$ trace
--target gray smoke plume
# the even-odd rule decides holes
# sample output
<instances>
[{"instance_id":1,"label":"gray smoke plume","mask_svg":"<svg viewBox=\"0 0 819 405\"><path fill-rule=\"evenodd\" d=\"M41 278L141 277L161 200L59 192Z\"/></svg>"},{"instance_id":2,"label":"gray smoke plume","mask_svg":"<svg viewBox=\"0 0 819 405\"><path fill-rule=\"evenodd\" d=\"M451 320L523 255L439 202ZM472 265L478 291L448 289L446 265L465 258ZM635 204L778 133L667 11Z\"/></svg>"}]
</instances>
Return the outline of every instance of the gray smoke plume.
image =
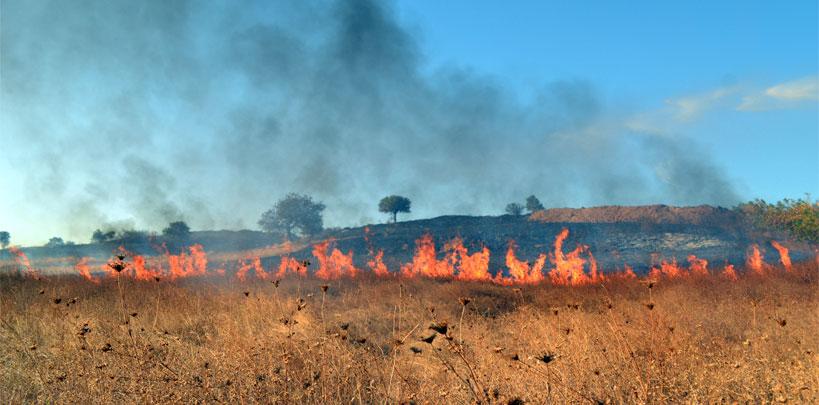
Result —
<instances>
[{"instance_id":1,"label":"gray smoke plume","mask_svg":"<svg viewBox=\"0 0 819 405\"><path fill-rule=\"evenodd\" d=\"M367 0L277 2L273 4L130 1L89 2L9 1L2 2L1 110L4 154L26 173L30 201L61 214L74 238L83 239L104 222L133 220L138 226L160 229L170 220L185 219L195 228L253 226L259 215L290 190L311 194L326 203L329 225L352 225L379 219L375 204L381 196L396 193L412 198L415 218L450 213L498 214L506 203L535 193L548 205L632 204L661 202L675 204L732 204L738 199L733 187L703 150L685 139L630 131L614 124L590 82L573 79L545 83L532 100L524 101L497 80L464 68L444 66L428 72L419 40L401 25L388 4Z\"/></svg>"}]
</instances>

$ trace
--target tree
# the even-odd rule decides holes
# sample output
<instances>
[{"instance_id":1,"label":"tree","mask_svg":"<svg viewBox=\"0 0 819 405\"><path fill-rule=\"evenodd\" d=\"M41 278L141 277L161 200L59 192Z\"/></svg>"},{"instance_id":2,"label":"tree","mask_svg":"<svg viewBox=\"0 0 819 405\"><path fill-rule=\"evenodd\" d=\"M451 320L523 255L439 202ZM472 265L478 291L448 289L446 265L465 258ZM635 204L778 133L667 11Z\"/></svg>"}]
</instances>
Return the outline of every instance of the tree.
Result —
<instances>
[{"instance_id":1,"label":"tree","mask_svg":"<svg viewBox=\"0 0 819 405\"><path fill-rule=\"evenodd\" d=\"M4 249L9 246L10 242L10 233L6 231L0 231L0 248Z\"/></svg>"},{"instance_id":2,"label":"tree","mask_svg":"<svg viewBox=\"0 0 819 405\"><path fill-rule=\"evenodd\" d=\"M175 222L171 222L167 228L163 229L162 233L165 237L176 240L183 240L187 239L190 235L190 229L188 225L183 221L177 221Z\"/></svg>"},{"instance_id":3,"label":"tree","mask_svg":"<svg viewBox=\"0 0 819 405\"><path fill-rule=\"evenodd\" d=\"M114 240L116 236L116 232L114 230L110 230L105 232L97 228L92 234L91 241L95 243L101 243L108 242Z\"/></svg>"},{"instance_id":4,"label":"tree","mask_svg":"<svg viewBox=\"0 0 819 405\"><path fill-rule=\"evenodd\" d=\"M530 195L530 196L526 198L526 210L532 213L536 211L542 210L545 208L544 207L537 197L533 196L535 195Z\"/></svg>"},{"instance_id":5,"label":"tree","mask_svg":"<svg viewBox=\"0 0 819 405\"><path fill-rule=\"evenodd\" d=\"M290 193L275 204L273 208L263 213L258 223L263 230L269 232L284 232L289 240L297 236L301 237L319 234L323 229L322 211L326 208L324 204L313 200L311 196Z\"/></svg>"},{"instance_id":6,"label":"tree","mask_svg":"<svg viewBox=\"0 0 819 405\"><path fill-rule=\"evenodd\" d=\"M786 231L792 238L813 243L819 242L819 201L812 201L809 195L802 199L784 199L774 204L769 203L760 199L741 204L734 209L746 218L745 219L750 225L759 230L766 231Z\"/></svg>"},{"instance_id":7,"label":"tree","mask_svg":"<svg viewBox=\"0 0 819 405\"><path fill-rule=\"evenodd\" d=\"M45 247L53 248L56 247L61 247L65 245L65 244L64 240L60 237L53 237L49 239L49 240L45 245Z\"/></svg>"},{"instance_id":8,"label":"tree","mask_svg":"<svg viewBox=\"0 0 819 405\"><path fill-rule=\"evenodd\" d=\"M512 215L518 216L522 214L524 208L521 204L512 202L508 204L505 209L506 213Z\"/></svg>"},{"instance_id":9,"label":"tree","mask_svg":"<svg viewBox=\"0 0 819 405\"><path fill-rule=\"evenodd\" d=\"M379 212L392 214L393 222L397 222L397 213L401 212L405 213L409 213L411 208L411 200L405 197L396 195L391 195L381 199L379 203Z\"/></svg>"}]
</instances>

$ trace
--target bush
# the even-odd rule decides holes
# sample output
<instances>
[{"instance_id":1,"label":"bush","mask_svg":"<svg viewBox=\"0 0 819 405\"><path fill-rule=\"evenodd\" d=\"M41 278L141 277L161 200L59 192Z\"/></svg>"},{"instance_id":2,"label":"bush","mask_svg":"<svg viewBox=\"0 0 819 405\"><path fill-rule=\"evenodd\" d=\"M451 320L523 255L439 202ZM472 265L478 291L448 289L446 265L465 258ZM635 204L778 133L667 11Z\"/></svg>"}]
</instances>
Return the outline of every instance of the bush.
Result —
<instances>
[{"instance_id":1,"label":"bush","mask_svg":"<svg viewBox=\"0 0 819 405\"><path fill-rule=\"evenodd\" d=\"M819 242L819 202L812 202L807 198L802 199L784 199L774 204L769 203L760 199L741 204L734 209L742 214L748 224L757 229L765 231L787 231L792 238L813 243Z\"/></svg>"}]
</instances>

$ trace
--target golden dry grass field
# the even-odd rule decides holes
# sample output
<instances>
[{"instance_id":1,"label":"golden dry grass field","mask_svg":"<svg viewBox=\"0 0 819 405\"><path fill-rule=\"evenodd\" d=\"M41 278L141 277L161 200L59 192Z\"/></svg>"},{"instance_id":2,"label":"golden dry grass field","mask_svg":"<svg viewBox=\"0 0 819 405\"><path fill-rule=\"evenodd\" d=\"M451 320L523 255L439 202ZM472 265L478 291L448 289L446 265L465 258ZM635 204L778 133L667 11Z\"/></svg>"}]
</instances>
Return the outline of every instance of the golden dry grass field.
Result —
<instances>
[{"instance_id":1,"label":"golden dry grass field","mask_svg":"<svg viewBox=\"0 0 819 405\"><path fill-rule=\"evenodd\" d=\"M74 276L36 280L5 276L0 281L0 402L95 403L436 403L815 403L819 400L817 267L813 263L767 277L746 276L734 282L716 276L649 282L623 281L576 287L545 285L515 288L483 283L427 280L378 279L366 276L329 282L293 276L276 283L259 281L247 283L206 278L153 282L111 278L96 285Z\"/></svg>"}]
</instances>

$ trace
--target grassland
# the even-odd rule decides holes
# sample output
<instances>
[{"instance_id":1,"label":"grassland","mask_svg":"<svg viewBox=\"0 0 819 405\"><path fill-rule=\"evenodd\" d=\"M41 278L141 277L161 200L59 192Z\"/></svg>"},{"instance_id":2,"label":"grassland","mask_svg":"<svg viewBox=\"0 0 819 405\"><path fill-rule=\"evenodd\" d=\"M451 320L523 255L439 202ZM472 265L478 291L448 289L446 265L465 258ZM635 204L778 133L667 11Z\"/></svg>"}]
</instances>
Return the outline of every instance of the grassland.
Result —
<instances>
[{"instance_id":1,"label":"grassland","mask_svg":"<svg viewBox=\"0 0 819 405\"><path fill-rule=\"evenodd\" d=\"M817 267L813 264L798 266L792 273L728 281L716 276L652 282L625 281L578 287L544 285L516 288L481 283L368 278L328 282L297 277L271 282L243 283L204 278L154 282L108 279L98 285L73 277L34 280L8 276L0 279L0 402L109 403L137 402L358 403L707 403L784 402L815 403L819 400Z\"/></svg>"}]
</instances>

